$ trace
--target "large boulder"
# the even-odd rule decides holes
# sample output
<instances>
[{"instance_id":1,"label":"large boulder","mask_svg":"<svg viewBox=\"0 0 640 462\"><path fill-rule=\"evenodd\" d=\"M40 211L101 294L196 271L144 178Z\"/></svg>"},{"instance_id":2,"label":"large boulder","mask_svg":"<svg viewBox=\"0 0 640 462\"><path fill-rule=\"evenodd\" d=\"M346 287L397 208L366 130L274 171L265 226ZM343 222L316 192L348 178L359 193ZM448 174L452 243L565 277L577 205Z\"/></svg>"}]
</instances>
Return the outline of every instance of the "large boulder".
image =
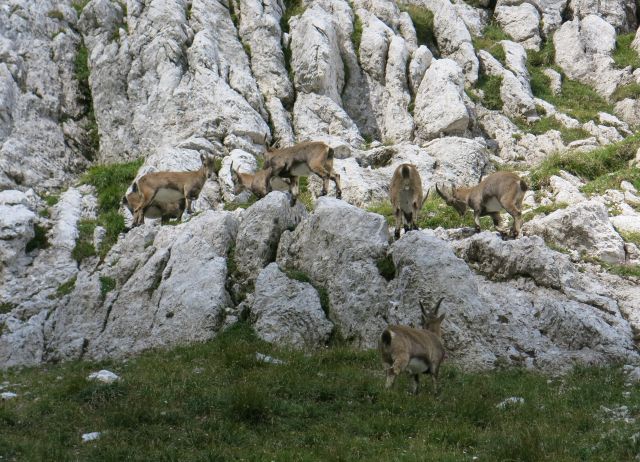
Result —
<instances>
[{"instance_id":1,"label":"large boulder","mask_svg":"<svg viewBox=\"0 0 640 462\"><path fill-rule=\"evenodd\" d=\"M251 310L251 319L257 335L264 340L281 345L285 345L300 349L318 347L326 344L333 330L333 325L327 318L322 308L318 294L311 284L290 279L279 269L277 263L271 263L261 271L256 281L254 298Z\"/></svg>"},{"instance_id":2,"label":"large boulder","mask_svg":"<svg viewBox=\"0 0 640 462\"><path fill-rule=\"evenodd\" d=\"M563 247L581 252L609 263L619 263L625 260L624 242L615 230L609 221L607 209L602 203L592 200L578 203L565 209L558 210L544 217L530 221L523 226L523 233L529 235L539 235L552 242Z\"/></svg>"},{"instance_id":3,"label":"large boulder","mask_svg":"<svg viewBox=\"0 0 640 462\"><path fill-rule=\"evenodd\" d=\"M374 347L379 333L385 325L381 315L387 311L386 292L387 281L379 274L376 262L385 256L390 238L387 223L382 216L364 211L334 198L322 197L317 201L314 212L293 231L284 233L278 249L277 263L284 270L302 271L317 288L326 290L329 301L329 318L336 326L338 334L355 346L366 348Z\"/></svg>"},{"instance_id":4,"label":"large boulder","mask_svg":"<svg viewBox=\"0 0 640 462\"><path fill-rule=\"evenodd\" d=\"M464 80L461 68L453 61L449 59L434 60L425 73L417 93L415 102L414 117L416 128L416 138L423 140L429 140L444 135L457 135L464 134L468 127L470 118L463 96L464 90Z\"/></svg>"},{"instance_id":5,"label":"large boulder","mask_svg":"<svg viewBox=\"0 0 640 462\"><path fill-rule=\"evenodd\" d=\"M495 18L505 32L517 42L521 44L527 49L538 50L541 43L541 39L539 27L541 18L538 9L533 4L525 2L514 5L510 2L502 1L498 1L495 10Z\"/></svg>"}]
</instances>

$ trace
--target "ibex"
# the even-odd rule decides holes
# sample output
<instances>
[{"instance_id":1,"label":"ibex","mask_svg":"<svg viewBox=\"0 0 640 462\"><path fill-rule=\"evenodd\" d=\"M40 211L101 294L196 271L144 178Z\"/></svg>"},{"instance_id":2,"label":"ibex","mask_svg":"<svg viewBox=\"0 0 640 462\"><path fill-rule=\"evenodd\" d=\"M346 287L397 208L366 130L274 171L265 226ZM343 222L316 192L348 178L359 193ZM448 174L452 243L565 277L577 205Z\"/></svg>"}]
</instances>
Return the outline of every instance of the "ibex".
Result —
<instances>
[{"instance_id":1,"label":"ibex","mask_svg":"<svg viewBox=\"0 0 640 462\"><path fill-rule=\"evenodd\" d=\"M421 329L398 325L389 326L382 332L379 342L379 351L387 374L385 387L390 389L399 373L406 371L413 376L412 388L412 392L417 395L419 384L419 377L421 373L430 374L434 385L434 393L438 393L437 383L439 368L445 357L445 352L441 337L441 324L445 316L444 314L438 317L438 311L443 298L437 302L432 315L429 315L420 300L423 328Z\"/></svg>"},{"instance_id":2,"label":"ibex","mask_svg":"<svg viewBox=\"0 0 640 462\"><path fill-rule=\"evenodd\" d=\"M423 198L422 182L418 171L414 165L406 163L398 166L395 171L392 178L390 188L390 197L395 217L395 237L397 240L400 236L400 231L404 222L404 228L405 232L418 229L417 220L418 213L427 197Z\"/></svg>"},{"instance_id":3,"label":"ibex","mask_svg":"<svg viewBox=\"0 0 640 462\"><path fill-rule=\"evenodd\" d=\"M184 199L187 211L192 214L192 200L198 197L206 180L212 172L215 158L211 156L206 157L201 155L202 166L198 171L184 172L152 172L145 175L138 179L132 186L132 192L139 192L143 199L139 205L134 209L134 226L144 223L144 217L145 211L152 203L157 194L163 190L171 190L179 192Z\"/></svg>"},{"instance_id":4,"label":"ibex","mask_svg":"<svg viewBox=\"0 0 640 462\"><path fill-rule=\"evenodd\" d=\"M521 208L523 199L528 186L515 172L493 172L474 187L452 187L450 192L436 185L436 191L445 201L449 205L454 207L462 217L469 206L473 210L476 231L480 232L480 216L490 215L496 230L503 234L505 230L500 228L500 212L503 208L513 217L514 221L512 232L515 238L519 237L522 224Z\"/></svg>"},{"instance_id":5,"label":"ibex","mask_svg":"<svg viewBox=\"0 0 640 462\"><path fill-rule=\"evenodd\" d=\"M298 177L314 173L324 180L321 195L327 195L329 179L335 183L337 198L341 198L340 176L333 169L334 152L332 148L322 141L312 141L310 142L303 142L290 147L272 151L268 151L265 155L265 168L271 168L273 177L277 176L290 179L289 190L291 197L291 205L295 204L298 193Z\"/></svg>"},{"instance_id":6,"label":"ibex","mask_svg":"<svg viewBox=\"0 0 640 462\"><path fill-rule=\"evenodd\" d=\"M239 172L233 168L233 162L231 163L231 170L232 180L234 184L234 194L237 195L241 193L244 189L251 191L257 198L261 198L267 195L272 189L270 182L272 170L271 168L264 169L252 174Z\"/></svg>"},{"instance_id":7,"label":"ibex","mask_svg":"<svg viewBox=\"0 0 640 462\"><path fill-rule=\"evenodd\" d=\"M183 213L185 209L185 200L181 193L173 190L168 190L164 189L157 193L153 201L146 209L144 214L145 218L161 218L163 224L168 222L169 219L174 218L181 219ZM132 214L135 209L142 203L142 195L138 192L131 191L124 196L122 202Z\"/></svg>"}]
</instances>

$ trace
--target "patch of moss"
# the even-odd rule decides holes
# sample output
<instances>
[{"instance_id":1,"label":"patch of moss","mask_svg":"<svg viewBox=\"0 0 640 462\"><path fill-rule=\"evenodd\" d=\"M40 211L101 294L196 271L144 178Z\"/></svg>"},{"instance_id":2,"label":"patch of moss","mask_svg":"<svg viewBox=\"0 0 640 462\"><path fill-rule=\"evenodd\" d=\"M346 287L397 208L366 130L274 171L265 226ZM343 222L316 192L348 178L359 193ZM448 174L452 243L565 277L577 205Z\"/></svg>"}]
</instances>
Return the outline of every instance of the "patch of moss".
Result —
<instances>
[{"instance_id":1,"label":"patch of moss","mask_svg":"<svg viewBox=\"0 0 640 462\"><path fill-rule=\"evenodd\" d=\"M61 11L57 10L52 10L47 13L47 17L61 21L64 20L64 15Z\"/></svg>"},{"instance_id":2,"label":"patch of moss","mask_svg":"<svg viewBox=\"0 0 640 462\"><path fill-rule=\"evenodd\" d=\"M0 303L0 314L4 314L8 313L13 310L16 306L16 304L9 302L2 302L4 303Z\"/></svg>"},{"instance_id":3,"label":"patch of moss","mask_svg":"<svg viewBox=\"0 0 640 462\"><path fill-rule=\"evenodd\" d=\"M380 275L384 277L388 282L394 279L396 275L396 268L391 255L385 255L384 257L380 258L376 261L376 265L378 269Z\"/></svg>"}]
</instances>

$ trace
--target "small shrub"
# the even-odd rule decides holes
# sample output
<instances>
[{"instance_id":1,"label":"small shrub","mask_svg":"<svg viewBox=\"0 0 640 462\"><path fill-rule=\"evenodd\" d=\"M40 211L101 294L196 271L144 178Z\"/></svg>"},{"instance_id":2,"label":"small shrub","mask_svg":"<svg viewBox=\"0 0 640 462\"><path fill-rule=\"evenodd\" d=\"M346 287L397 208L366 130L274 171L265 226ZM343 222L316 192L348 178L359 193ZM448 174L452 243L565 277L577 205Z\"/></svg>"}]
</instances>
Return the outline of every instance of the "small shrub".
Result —
<instances>
[{"instance_id":1,"label":"small shrub","mask_svg":"<svg viewBox=\"0 0 640 462\"><path fill-rule=\"evenodd\" d=\"M58 287L56 291L56 295L59 297L70 294L73 290L75 288L76 278L75 276L70 279L64 283L63 283Z\"/></svg>"},{"instance_id":2,"label":"small shrub","mask_svg":"<svg viewBox=\"0 0 640 462\"><path fill-rule=\"evenodd\" d=\"M49 247L49 243L47 237L47 230L39 224L34 224L34 237L27 243L25 248L26 252L30 252L36 249L44 249Z\"/></svg>"}]
</instances>

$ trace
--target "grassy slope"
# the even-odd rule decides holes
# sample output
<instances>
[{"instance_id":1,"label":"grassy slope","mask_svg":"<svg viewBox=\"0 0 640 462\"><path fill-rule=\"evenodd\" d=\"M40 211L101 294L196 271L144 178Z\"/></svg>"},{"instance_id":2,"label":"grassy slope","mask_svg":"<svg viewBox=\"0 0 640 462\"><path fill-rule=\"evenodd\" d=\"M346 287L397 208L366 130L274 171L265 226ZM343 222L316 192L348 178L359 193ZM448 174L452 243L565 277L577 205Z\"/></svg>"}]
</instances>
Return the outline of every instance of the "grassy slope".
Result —
<instances>
[{"instance_id":1,"label":"grassy slope","mask_svg":"<svg viewBox=\"0 0 640 462\"><path fill-rule=\"evenodd\" d=\"M447 364L441 376L442 394L434 400L428 380L419 397L408 396L408 380L403 377L391 391L384 391L382 369L374 351L356 352L337 347L310 355L279 350L256 339L245 325L236 326L211 342L168 351L146 353L125 363L107 362L96 364L81 362L4 373L2 380L8 380L20 396L0 406L0 455L9 460L240 460L346 460L461 461L477 456L482 460L563 461L586 460L630 460L640 449L631 439L635 426L601 419L600 406L613 407L625 404L637 418L640 407L640 394L623 399L624 381L619 369L578 369L564 378L551 380L534 373L517 370L472 374L463 373ZM125 380L112 385L94 384L84 378L100 367L112 369ZM288 362L284 366L256 362L256 352L271 354ZM525 404L502 411L495 406L510 396L524 397ZM81 433L103 431L101 439L91 443L81 443Z\"/></svg>"}]
</instances>

